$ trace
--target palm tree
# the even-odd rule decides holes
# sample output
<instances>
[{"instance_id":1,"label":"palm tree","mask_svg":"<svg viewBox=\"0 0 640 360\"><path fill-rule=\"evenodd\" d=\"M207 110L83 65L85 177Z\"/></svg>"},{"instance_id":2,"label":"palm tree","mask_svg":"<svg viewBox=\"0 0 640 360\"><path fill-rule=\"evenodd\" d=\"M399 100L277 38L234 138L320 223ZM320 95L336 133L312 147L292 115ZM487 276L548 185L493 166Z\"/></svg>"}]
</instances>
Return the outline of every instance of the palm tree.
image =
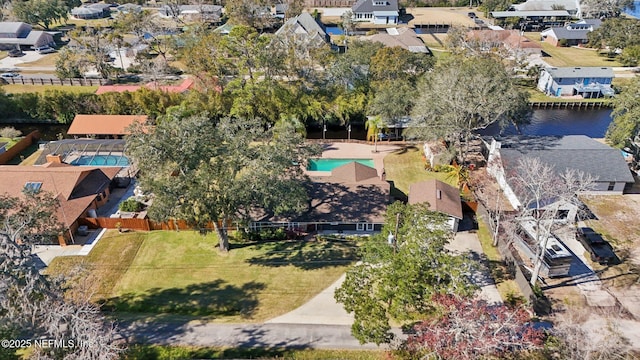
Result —
<instances>
[{"instance_id":1,"label":"palm tree","mask_svg":"<svg viewBox=\"0 0 640 360\"><path fill-rule=\"evenodd\" d=\"M373 117L368 117L365 123L365 129L367 129L367 141L371 141L372 136L374 143L374 152L378 152L377 149L377 143L378 135L384 127L384 125L380 116L375 116Z\"/></svg>"}]
</instances>

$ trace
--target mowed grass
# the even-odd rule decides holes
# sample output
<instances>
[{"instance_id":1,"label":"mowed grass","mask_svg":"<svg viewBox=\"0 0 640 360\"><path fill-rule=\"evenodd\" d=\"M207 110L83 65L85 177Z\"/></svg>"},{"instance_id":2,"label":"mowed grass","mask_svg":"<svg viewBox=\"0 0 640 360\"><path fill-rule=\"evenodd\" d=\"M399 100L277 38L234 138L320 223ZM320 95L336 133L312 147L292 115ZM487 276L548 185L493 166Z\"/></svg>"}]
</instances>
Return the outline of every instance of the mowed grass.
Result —
<instances>
[{"instance_id":1,"label":"mowed grass","mask_svg":"<svg viewBox=\"0 0 640 360\"><path fill-rule=\"evenodd\" d=\"M20 68L41 67L55 67L59 54L58 52L53 52L53 53L42 55L42 57L37 60L23 63L19 64Z\"/></svg>"},{"instance_id":2,"label":"mowed grass","mask_svg":"<svg viewBox=\"0 0 640 360\"><path fill-rule=\"evenodd\" d=\"M3 86L6 93L11 93L15 94L20 93L43 93L48 90L56 90L75 93L95 93L99 86L86 86L54 85L38 85L8 84Z\"/></svg>"},{"instance_id":3,"label":"mowed grass","mask_svg":"<svg viewBox=\"0 0 640 360\"><path fill-rule=\"evenodd\" d=\"M96 300L102 302L106 310L113 310L124 316L146 316L150 314L168 314L178 316L197 317L203 320L221 322L260 322L285 313L298 307L334 282L355 259L355 244L343 242L287 241L232 245L232 249L227 254L217 251L217 237L213 234L203 236L196 232L188 231L174 232L157 231L148 233L136 233L117 236L109 241L100 241L86 261L89 269L102 277ZM132 258L129 252L117 256L124 251L112 250L128 243L131 237L137 250ZM71 257L72 264L52 264L51 268L56 271L83 260Z\"/></svg>"},{"instance_id":4,"label":"mowed grass","mask_svg":"<svg viewBox=\"0 0 640 360\"><path fill-rule=\"evenodd\" d=\"M524 35L532 41L536 42L541 45L544 52L550 56L544 57L543 60L552 66L562 67L585 66L598 66L615 67L622 66L619 62L606 56L601 56L598 50L588 48L566 47L557 47L540 40L540 33L528 33Z\"/></svg>"},{"instance_id":5,"label":"mowed grass","mask_svg":"<svg viewBox=\"0 0 640 360\"><path fill-rule=\"evenodd\" d=\"M132 345L123 358L126 360L162 360L185 359L268 359L320 360L331 359L356 360L380 360L393 358L388 351L380 350L338 350L316 349L289 349L271 348L267 349L257 348L226 348L204 347L174 346L140 345Z\"/></svg>"},{"instance_id":6,"label":"mowed grass","mask_svg":"<svg viewBox=\"0 0 640 360\"><path fill-rule=\"evenodd\" d=\"M393 182L395 188L408 195L411 184L422 181L435 178L442 181L457 187L453 178L449 177L447 173L428 171L424 169L425 162L422 150L416 147L409 146L385 156L384 161L384 166L386 174L386 179Z\"/></svg>"}]
</instances>

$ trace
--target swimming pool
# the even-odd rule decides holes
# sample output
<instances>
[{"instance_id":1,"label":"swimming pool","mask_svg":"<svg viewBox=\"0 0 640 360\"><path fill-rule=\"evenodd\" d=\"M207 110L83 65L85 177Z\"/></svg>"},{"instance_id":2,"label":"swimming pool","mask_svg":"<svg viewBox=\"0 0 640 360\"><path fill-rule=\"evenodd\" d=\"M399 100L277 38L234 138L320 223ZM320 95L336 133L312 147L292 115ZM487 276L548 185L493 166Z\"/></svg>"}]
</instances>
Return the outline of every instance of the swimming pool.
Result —
<instances>
[{"instance_id":1,"label":"swimming pool","mask_svg":"<svg viewBox=\"0 0 640 360\"><path fill-rule=\"evenodd\" d=\"M130 166L129 159L123 156L117 155L83 155L70 162L71 165L82 166Z\"/></svg>"},{"instance_id":2,"label":"swimming pool","mask_svg":"<svg viewBox=\"0 0 640 360\"><path fill-rule=\"evenodd\" d=\"M310 159L306 170L313 171L331 171L335 168L346 164L354 161L370 167L374 168L374 163L373 159L334 159L323 158L319 159Z\"/></svg>"}]
</instances>

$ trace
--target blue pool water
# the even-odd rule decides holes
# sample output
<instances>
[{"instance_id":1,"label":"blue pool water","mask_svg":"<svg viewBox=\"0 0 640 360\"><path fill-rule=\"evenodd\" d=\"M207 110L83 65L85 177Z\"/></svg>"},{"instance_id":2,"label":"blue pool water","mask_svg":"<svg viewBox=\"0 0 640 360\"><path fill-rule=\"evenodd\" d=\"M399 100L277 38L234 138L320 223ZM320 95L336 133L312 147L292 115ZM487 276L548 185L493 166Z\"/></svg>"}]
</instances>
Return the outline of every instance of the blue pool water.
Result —
<instances>
[{"instance_id":1,"label":"blue pool water","mask_svg":"<svg viewBox=\"0 0 640 360\"><path fill-rule=\"evenodd\" d=\"M334 25L328 25L330 26L325 26L325 30L327 34L332 35L343 35L344 33L342 29L338 26Z\"/></svg>"},{"instance_id":2,"label":"blue pool water","mask_svg":"<svg viewBox=\"0 0 640 360\"><path fill-rule=\"evenodd\" d=\"M129 161L127 157L116 155L83 155L76 159L70 163L71 165L82 166L130 166Z\"/></svg>"},{"instance_id":3,"label":"blue pool water","mask_svg":"<svg viewBox=\"0 0 640 360\"><path fill-rule=\"evenodd\" d=\"M314 159L310 160L306 170L315 171L331 171L335 168L346 164L354 161L373 168L374 166L374 161L371 159L327 159L324 158L320 159Z\"/></svg>"}]
</instances>

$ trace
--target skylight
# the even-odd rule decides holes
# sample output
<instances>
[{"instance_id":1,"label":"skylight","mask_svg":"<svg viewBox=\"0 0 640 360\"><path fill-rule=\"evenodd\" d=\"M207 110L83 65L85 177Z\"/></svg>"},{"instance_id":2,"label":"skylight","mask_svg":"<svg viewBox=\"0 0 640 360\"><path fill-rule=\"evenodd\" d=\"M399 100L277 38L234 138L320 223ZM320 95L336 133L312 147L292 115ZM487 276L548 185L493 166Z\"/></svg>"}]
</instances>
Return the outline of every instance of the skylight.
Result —
<instances>
[{"instance_id":1,"label":"skylight","mask_svg":"<svg viewBox=\"0 0 640 360\"><path fill-rule=\"evenodd\" d=\"M39 192L42 186L42 182L27 182L24 187L26 191L37 192Z\"/></svg>"}]
</instances>

